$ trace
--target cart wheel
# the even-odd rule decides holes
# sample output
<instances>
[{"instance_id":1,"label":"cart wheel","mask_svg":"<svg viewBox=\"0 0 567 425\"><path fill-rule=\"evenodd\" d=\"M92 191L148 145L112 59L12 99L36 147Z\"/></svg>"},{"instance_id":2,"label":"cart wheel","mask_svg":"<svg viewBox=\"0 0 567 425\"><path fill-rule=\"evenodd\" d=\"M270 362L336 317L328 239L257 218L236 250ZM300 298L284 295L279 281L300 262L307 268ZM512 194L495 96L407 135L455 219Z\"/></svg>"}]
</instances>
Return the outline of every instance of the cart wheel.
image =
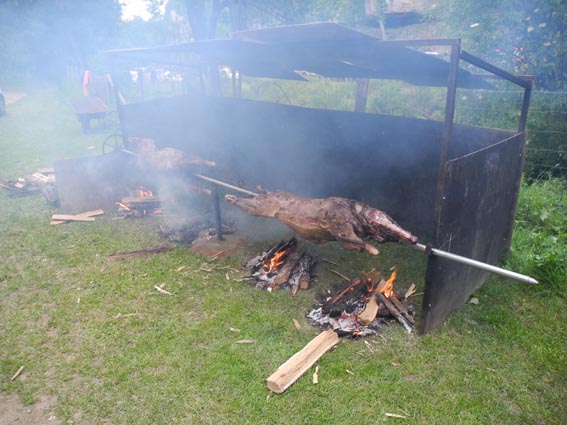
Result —
<instances>
[{"instance_id":1,"label":"cart wheel","mask_svg":"<svg viewBox=\"0 0 567 425\"><path fill-rule=\"evenodd\" d=\"M104 154L123 149L123 140L122 135L118 134L113 134L109 136L103 141L102 148L102 153Z\"/></svg>"}]
</instances>

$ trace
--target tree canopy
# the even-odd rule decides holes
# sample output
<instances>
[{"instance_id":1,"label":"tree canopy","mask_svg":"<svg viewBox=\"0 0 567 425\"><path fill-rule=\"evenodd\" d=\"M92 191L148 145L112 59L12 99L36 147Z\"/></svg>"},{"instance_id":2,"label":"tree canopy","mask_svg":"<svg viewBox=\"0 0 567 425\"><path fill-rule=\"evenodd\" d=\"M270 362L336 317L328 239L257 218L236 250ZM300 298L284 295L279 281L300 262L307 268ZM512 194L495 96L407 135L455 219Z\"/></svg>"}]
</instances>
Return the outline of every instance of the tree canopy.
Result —
<instances>
[{"instance_id":1,"label":"tree canopy","mask_svg":"<svg viewBox=\"0 0 567 425\"><path fill-rule=\"evenodd\" d=\"M7 0L0 3L0 72L0 76L28 74L32 76L48 78L61 78L64 74L65 65L87 66L90 56L100 49L109 46L119 24L121 16L121 8L118 0Z\"/></svg>"},{"instance_id":2,"label":"tree canopy","mask_svg":"<svg viewBox=\"0 0 567 425\"><path fill-rule=\"evenodd\" d=\"M546 89L567 89L567 2L563 0L440 0L432 11L432 15L436 17L449 35L462 38L464 47L473 53L505 69L518 74L531 74L535 76L536 87Z\"/></svg>"}]
</instances>

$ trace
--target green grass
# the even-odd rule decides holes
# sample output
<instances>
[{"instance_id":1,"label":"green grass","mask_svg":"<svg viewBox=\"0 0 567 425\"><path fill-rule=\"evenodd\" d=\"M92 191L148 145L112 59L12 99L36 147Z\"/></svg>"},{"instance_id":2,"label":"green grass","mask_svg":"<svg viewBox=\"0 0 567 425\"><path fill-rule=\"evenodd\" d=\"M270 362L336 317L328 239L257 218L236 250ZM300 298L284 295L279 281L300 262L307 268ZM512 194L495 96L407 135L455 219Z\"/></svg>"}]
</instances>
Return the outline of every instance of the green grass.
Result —
<instances>
[{"instance_id":1,"label":"green grass","mask_svg":"<svg viewBox=\"0 0 567 425\"><path fill-rule=\"evenodd\" d=\"M266 293L234 280L242 274L234 271L253 247L232 258L215 261L212 273L196 271L208 260L182 247L152 257L110 262L103 257L111 252L164 245L157 229L159 218L116 221L108 217L97 218L97 222L49 226L50 215L55 212L40 195L14 199L1 192L0 205L0 391L17 394L27 404L45 394L57 396L56 415L66 423L85 424L257 423L276 424L380 423L394 421L384 413L409 414L406 423L427 424L470 423L561 424L567 416L565 298L555 293L492 277L476 295L479 305L465 304L438 329L425 337L409 336L395 323L380 336L357 341L345 340L319 361L319 385L312 385L309 372L282 395L269 394L264 379L318 333L303 317L314 301L316 292L338 281L322 262L316 287L293 298L286 292ZM97 154L105 134L84 135L59 91L35 92L9 107L8 115L0 119L0 177L13 179L60 158ZM374 267L384 272L397 264L399 287L407 287L412 281L422 285L425 257L399 246L385 245L379 258L347 253L332 244L309 247L314 254L339 262L335 268L348 276ZM152 286L164 283L173 296L160 295ZM26 368L16 381L9 380L22 364ZM255 344L236 344L240 339L255 339ZM303 326L298 332L291 321L296 318ZM565 289L565 281L553 283Z\"/></svg>"}]
</instances>

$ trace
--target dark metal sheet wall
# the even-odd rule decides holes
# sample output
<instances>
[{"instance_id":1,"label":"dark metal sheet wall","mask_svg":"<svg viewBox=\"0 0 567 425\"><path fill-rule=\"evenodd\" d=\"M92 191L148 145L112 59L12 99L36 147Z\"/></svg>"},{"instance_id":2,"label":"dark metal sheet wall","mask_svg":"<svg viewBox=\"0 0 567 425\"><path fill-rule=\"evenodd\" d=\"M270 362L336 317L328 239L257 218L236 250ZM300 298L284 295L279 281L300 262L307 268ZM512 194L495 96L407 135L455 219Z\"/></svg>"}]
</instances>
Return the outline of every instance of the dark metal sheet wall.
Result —
<instances>
[{"instance_id":1,"label":"dark metal sheet wall","mask_svg":"<svg viewBox=\"0 0 567 425\"><path fill-rule=\"evenodd\" d=\"M524 138L522 133L494 145L468 155L447 162L447 178L441 219L436 247L454 253L492 264L497 263L509 247L510 226L514 226L511 212L514 208L521 172ZM422 310L421 332L425 333L439 326L451 312L463 305L471 294L482 285L487 277L487 273L437 257L429 256L426 278L426 286Z\"/></svg>"},{"instance_id":2,"label":"dark metal sheet wall","mask_svg":"<svg viewBox=\"0 0 567 425\"><path fill-rule=\"evenodd\" d=\"M252 189L259 184L271 190L286 190L300 195L313 197L342 196L358 199L388 212L402 224L417 234L430 235L432 231L432 217L441 123L409 118L303 108L285 105L225 98L212 98L188 99L182 100L167 99L122 107L123 132L129 136L142 136L154 138L159 147L172 146L217 162L217 168L205 170L209 174L213 173L219 178L243 184Z\"/></svg>"}]
</instances>

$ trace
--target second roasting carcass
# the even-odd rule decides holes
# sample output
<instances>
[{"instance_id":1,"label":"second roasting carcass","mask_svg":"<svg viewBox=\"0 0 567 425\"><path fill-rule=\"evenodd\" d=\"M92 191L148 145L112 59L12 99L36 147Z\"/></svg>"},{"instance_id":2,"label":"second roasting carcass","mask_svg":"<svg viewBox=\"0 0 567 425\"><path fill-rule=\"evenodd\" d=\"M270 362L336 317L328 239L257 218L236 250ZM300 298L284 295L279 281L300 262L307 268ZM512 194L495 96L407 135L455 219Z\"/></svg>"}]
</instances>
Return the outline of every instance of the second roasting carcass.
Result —
<instances>
[{"instance_id":1,"label":"second roasting carcass","mask_svg":"<svg viewBox=\"0 0 567 425\"><path fill-rule=\"evenodd\" d=\"M370 237L379 242L403 242L411 244L417 243L418 238L398 225L390 216L383 212L359 201L337 197L318 199L306 198L289 193L278 191L274 192L262 191L260 195L252 198L239 198L233 195L225 195L226 200L252 215L277 218L288 226L300 236L314 243L323 243L336 240L346 250L365 251L373 255L378 255L380 251L376 247L364 241L364 237Z\"/></svg>"}]
</instances>

